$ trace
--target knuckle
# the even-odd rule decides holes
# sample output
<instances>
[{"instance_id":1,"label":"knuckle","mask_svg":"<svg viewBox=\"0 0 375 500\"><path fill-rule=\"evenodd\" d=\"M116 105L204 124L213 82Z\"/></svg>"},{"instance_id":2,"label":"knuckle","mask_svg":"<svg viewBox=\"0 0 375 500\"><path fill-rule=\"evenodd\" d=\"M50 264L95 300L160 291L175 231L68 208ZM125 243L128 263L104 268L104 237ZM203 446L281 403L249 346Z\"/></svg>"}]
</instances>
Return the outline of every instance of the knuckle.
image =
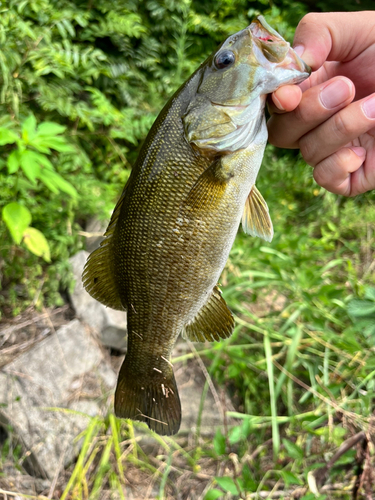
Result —
<instances>
[{"instance_id":1,"label":"knuckle","mask_svg":"<svg viewBox=\"0 0 375 500\"><path fill-rule=\"evenodd\" d=\"M333 117L333 129L335 133L339 140L343 140L342 139L347 137L351 137L353 131L352 130L351 123L347 120L344 119L342 114L340 113L336 113Z\"/></svg>"},{"instance_id":2,"label":"knuckle","mask_svg":"<svg viewBox=\"0 0 375 500\"><path fill-rule=\"evenodd\" d=\"M320 165L313 169L313 177L316 182L322 187L327 189L329 187L330 181L329 177L328 177L326 168L325 168L324 164L320 164Z\"/></svg>"},{"instance_id":3,"label":"knuckle","mask_svg":"<svg viewBox=\"0 0 375 500\"><path fill-rule=\"evenodd\" d=\"M311 119L305 111L304 107L303 105L299 105L292 113L294 114L294 119L296 123L298 123L301 128L301 129L305 129L305 125L309 125Z\"/></svg>"},{"instance_id":4,"label":"knuckle","mask_svg":"<svg viewBox=\"0 0 375 500\"><path fill-rule=\"evenodd\" d=\"M311 166L315 167L316 163L314 160L316 152L316 148L313 141L310 139L309 135L305 135L307 136L302 137L300 141L299 142L299 147L302 155L307 164Z\"/></svg>"}]
</instances>

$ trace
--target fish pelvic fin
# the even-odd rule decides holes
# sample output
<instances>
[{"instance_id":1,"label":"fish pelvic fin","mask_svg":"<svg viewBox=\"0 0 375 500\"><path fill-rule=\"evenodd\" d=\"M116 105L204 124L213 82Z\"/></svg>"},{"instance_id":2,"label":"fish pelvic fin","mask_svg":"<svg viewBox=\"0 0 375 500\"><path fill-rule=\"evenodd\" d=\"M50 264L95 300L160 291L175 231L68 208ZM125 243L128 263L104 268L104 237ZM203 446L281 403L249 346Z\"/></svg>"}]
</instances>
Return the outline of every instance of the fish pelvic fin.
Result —
<instances>
[{"instance_id":1,"label":"fish pelvic fin","mask_svg":"<svg viewBox=\"0 0 375 500\"><path fill-rule=\"evenodd\" d=\"M230 337L234 328L234 318L225 301L222 297L218 286L215 286L209 298L199 311L193 320L185 326L182 332L183 337L194 342L217 341Z\"/></svg>"},{"instance_id":2,"label":"fish pelvic fin","mask_svg":"<svg viewBox=\"0 0 375 500\"><path fill-rule=\"evenodd\" d=\"M122 194L113 212L110 222L104 235L105 237L98 248L90 254L85 265L82 276L83 285L87 292L94 298L106 306L118 310L125 310L125 307L123 306L115 279L115 273L113 267L113 236L121 209L127 186L125 186Z\"/></svg>"},{"instance_id":3,"label":"fish pelvic fin","mask_svg":"<svg viewBox=\"0 0 375 500\"><path fill-rule=\"evenodd\" d=\"M141 421L146 423L151 430L161 435L172 435L177 433L180 427L181 419L181 405L177 387L172 366L163 366L163 371L155 369L151 377L138 377L134 372L131 361L125 358L119 374L117 386L115 394L115 413L117 417Z\"/></svg>"},{"instance_id":4,"label":"fish pelvic fin","mask_svg":"<svg viewBox=\"0 0 375 500\"><path fill-rule=\"evenodd\" d=\"M242 227L244 232L252 236L257 236L268 242L272 241L273 235L273 227L269 212L268 206L263 197L255 185L254 185L246 201L242 219Z\"/></svg>"}]
</instances>

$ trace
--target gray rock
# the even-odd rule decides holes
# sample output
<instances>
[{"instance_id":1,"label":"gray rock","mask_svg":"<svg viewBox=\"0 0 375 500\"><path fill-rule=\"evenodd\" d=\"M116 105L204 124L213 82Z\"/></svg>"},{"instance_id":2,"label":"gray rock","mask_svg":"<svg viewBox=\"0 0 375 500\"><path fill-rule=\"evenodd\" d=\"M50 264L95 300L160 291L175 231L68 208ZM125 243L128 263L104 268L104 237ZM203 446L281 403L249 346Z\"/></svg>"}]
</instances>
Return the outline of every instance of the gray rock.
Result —
<instances>
[{"instance_id":1,"label":"gray rock","mask_svg":"<svg viewBox=\"0 0 375 500\"><path fill-rule=\"evenodd\" d=\"M80 443L74 443L74 438L86 428L91 416L105 414L116 380L116 376L100 348L77 319L59 329L56 333L37 344L29 351L22 354L0 372L0 418L3 423L11 425L15 434L29 455L28 464L34 474L51 479L59 468L69 464L79 451Z\"/></svg>"},{"instance_id":2,"label":"gray rock","mask_svg":"<svg viewBox=\"0 0 375 500\"><path fill-rule=\"evenodd\" d=\"M104 234L108 225L108 221L101 221L94 217L87 222L86 228L86 241L85 246L87 251L91 253L93 251L98 248L101 242L104 238ZM87 235L91 234L91 236Z\"/></svg>"},{"instance_id":3,"label":"gray rock","mask_svg":"<svg viewBox=\"0 0 375 500\"><path fill-rule=\"evenodd\" d=\"M41 493L49 490L51 485L49 480L37 478L29 475L23 471L22 472L15 467L9 461L2 464L2 474L0 477L0 489L14 491L12 492L25 493L21 496L11 496L12 500L25 498L25 494L36 496Z\"/></svg>"},{"instance_id":4,"label":"gray rock","mask_svg":"<svg viewBox=\"0 0 375 500\"><path fill-rule=\"evenodd\" d=\"M228 411L236 411L226 391L218 388L210 378L210 384L204 400L203 409L200 416L200 406L206 380L207 372L202 360L201 364L195 357L185 362L174 363L174 371L181 402L182 412L182 416L180 429L176 437L182 444L186 441L186 437L197 432L198 422L200 418L200 435L206 437L213 437L217 429L221 428L222 432L225 433L224 424L224 414ZM144 424L141 426L136 425L136 433L141 439L142 448L146 454L152 454L156 453L157 442L150 435L147 431L143 431ZM180 340L175 346L172 357L191 352L189 345L185 340ZM226 425L230 426L236 423L233 418L226 417ZM204 343L199 346L203 347Z\"/></svg>"},{"instance_id":5,"label":"gray rock","mask_svg":"<svg viewBox=\"0 0 375 500\"><path fill-rule=\"evenodd\" d=\"M94 299L87 293L82 284L81 276L89 253L84 251L80 251L70 259L70 261L75 279L75 287L70 297L74 308L78 317L99 333L103 345L121 351L125 351L127 343L126 340L126 312L114 310L105 306Z\"/></svg>"},{"instance_id":6,"label":"gray rock","mask_svg":"<svg viewBox=\"0 0 375 500\"><path fill-rule=\"evenodd\" d=\"M201 364L195 358L183 364L175 366L175 375L180 395L182 411L182 417L180 433L184 434L196 431L199 417L199 410L207 373L203 373ZM228 397L223 391L218 389L210 379L210 384L205 397L201 418L201 423L200 434L207 436L214 435L218 427L224 428L224 412L235 410ZM228 424L233 423L231 422L227 419Z\"/></svg>"}]
</instances>

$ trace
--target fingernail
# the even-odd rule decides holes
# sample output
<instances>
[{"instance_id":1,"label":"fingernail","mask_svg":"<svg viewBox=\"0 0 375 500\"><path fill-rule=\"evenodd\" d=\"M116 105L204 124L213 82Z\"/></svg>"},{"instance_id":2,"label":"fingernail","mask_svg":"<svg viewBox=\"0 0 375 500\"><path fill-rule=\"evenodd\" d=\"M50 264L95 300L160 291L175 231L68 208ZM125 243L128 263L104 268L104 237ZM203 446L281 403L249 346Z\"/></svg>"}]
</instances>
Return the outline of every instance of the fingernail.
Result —
<instances>
[{"instance_id":1,"label":"fingernail","mask_svg":"<svg viewBox=\"0 0 375 500\"><path fill-rule=\"evenodd\" d=\"M276 105L278 109L285 111L277 97L276 98L275 94L272 94L272 99L275 104Z\"/></svg>"},{"instance_id":2,"label":"fingernail","mask_svg":"<svg viewBox=\"0 0 375 500\"><path fill-rule=\"evenodd\" d=\"M370 98L363 102L362 107L365 114L368 118L373 119L375 118L375 96L373 96Z\"/></svg>"},{"instance_id":3,"label":"fingernail","mask_svg":"<svg viewBox=\"0 0 375 500\"><path fill-rule=\"evenodd\" d=\"M301 57L304 52L305 48L303 45L296 45L298 46L294 47L294 51Z\"/></svg>"},{"instance_id":4,"label":"fingernail","mask_svg":"<svg viewBox=\"0 0 375 500\"><path fill-rule=\"evenodd\" d=\"M366 152L365 148L361 147L352 146L354 147L349 147L358 157L363 158L366 156Z\"/></svg>"},{"instance_id":5,"label":"fingernail","mask_svg":"<svg viewBox=\"0 0 375 500\"><path fill-rule=\"evenodd\" d=\"M322 89L320 93L320 99L323 105L327 109L332 109L336 107L346 101L350 96L352 92L352 88L350 84L345 80L340 79L331 83Z\"/></svg>"}]
</instances>

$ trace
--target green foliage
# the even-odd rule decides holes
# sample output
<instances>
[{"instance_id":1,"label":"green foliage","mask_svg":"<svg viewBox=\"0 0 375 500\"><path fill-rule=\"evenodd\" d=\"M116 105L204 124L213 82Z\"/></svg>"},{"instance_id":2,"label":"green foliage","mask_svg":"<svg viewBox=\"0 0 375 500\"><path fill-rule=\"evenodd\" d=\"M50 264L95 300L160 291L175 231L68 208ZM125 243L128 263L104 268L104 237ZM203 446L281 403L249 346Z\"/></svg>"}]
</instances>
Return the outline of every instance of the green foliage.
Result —
<instances>
[{"instance_id":1,"label":"green foliage","mask_svg":"<svg viewBox=\"0 0 375 500\"><path fill-rule=\"evenodd\" d=\"M354 328L357 333L362 331L364 336L375 338L375 287L369 287L365 289L364 297L362 300L358 299L354 299L350 301L347 307L348 313L354 324Z\"/></svg>"},{"instance_id":2,"label":"green foliage","mask_svg":"<svg viewBox=\"0 0 375 500\"><path fill-rule=\"evenodd\" d=\"M61 498L99 498L106 487L123 498L126 466L143 469L159 482L159 498L166 497L175 477L188 471L193 477L208 459L220 464L203 494L207 500L230 496L245 498L247 493L270 491L276 483L288 490L308 484L309 473L324 465L326 456L331 456L353 429L368 429L373 407L375 380L374 331L375 280L372 269L373 251L374 194L344 200L317 187L309 170L299 156L268 147L257 185L268 203L276 234L271 245L240 233L221 279L225 298L235 314L237 324L233 338L201 348L200 355L208 360L210 375L231 393L237 411L226 413L231 422L207 441L199 435L200 419L197 426L196 446L182 448L174 439L157 437L140 424L134 424L161 447L160 466L143 452L132 423L109 417L91 419L83 436L83 446ZM247 25L259 12L289 40L310 2L281 1L211 0L207 2L164 0L141 2L46 0L8 0L0 18L0 108L0 207L4 224L0 224L0 266L1 282L0 307L6 315L19 314L29 303L37 307L62 304L60 291L69 287L68 257L84 245L80 234L89 216L108 218L138 153L142 140L166 100L225 36ZM329 473L332 480L345 481L345 466ZM348 468L355 461L351 449L339 461ZM307 493L303 499L325 497ZM334 0L325 2L324 10L334 5Z\"/></svg>"},{"instance_id":3,"label":"green foliage","mask_svg":"<svg viewBox=\"0 0 375 500\"><path fill-rule=\"evenodd\" d=\"M102 0L94 5L85 1L58 0L8 0L0 18L0 40L2 47L0 58L0 153L1 210L10 203L16 203L28 210L32 217L32 230L14 239L10 220L1 228L0 270L3 274L3 312L14 314L28 305L33 298L28 291L29 272L26 268L29 250L54 266L82 247L83 242L78 233L91 215L107 220L138 153L140 144L163 105L176 89L226 36L247 25L254 16L265 12L269 21L287 37L292 38L293 26L303 14L300 4L294 4L292 19L284 15L277 6L270 7L262 0L249 3L245 0L213 0L204 3L192 0L135 2L119 3L112 0ZM39 277L43 284L39 303L50 303L52 299L48 291L52 277L43 263ZM12 291L16 285L20 293L15 295ZM10 268L20 270L11 273Z\"/></svg>"}]
</instances>

